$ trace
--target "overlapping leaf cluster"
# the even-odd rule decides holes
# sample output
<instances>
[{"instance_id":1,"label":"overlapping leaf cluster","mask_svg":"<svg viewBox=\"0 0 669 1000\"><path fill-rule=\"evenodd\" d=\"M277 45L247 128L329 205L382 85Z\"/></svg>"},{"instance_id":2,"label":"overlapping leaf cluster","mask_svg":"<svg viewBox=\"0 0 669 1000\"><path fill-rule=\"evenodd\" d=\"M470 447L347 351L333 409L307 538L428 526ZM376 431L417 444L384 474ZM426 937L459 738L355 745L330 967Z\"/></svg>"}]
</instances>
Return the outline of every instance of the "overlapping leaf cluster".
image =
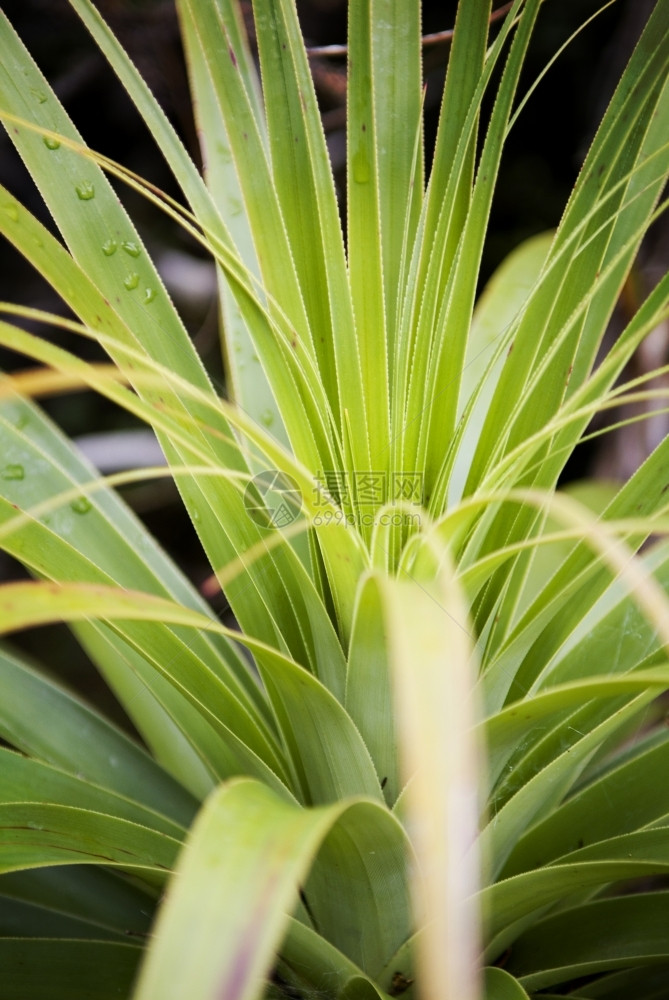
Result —
<instances>
[{"instance_id":1,"label":"overlapping leaf cluster","mask_svg":"<svg viewBox=\"0 0 669 1000\"><path fill-rule=\"evenodd\" d=\"M60 323L103 346L112 364L95 366L17 326L5 304L0 340L41 366L0 381L0 544L36 578L0 587L1 631L66 620L145 741L143 749L6 645L0 656L0 969L6 998L173 998L421 995L448 1000L522 998L550 988L577 998L660 997L669 972L667 733L656 698L669 685L667 603L669 547L661 540L633 554L666 528L669 444L662 442L630 482L588 507L554 492L561 470L597 410L645 392L643 385L613 386L639 343L667 314L669 279L660 280L601 364L594 365L613 308L645 232L660 212L669 159L669 2L658 1L607 111L555 237L533 240L515 253L474 307L481 257L503 144L520 106L516 89L541 0L518 0L491 35L489 2L460 0L433 162L426 180L423 160L420 5L389 0L350 1L346 218L342 223L309 67L292 0L254 0L260 85L234 0L179 0L178 9L207 170L201 179L159 106L89 0L70 0L133 98L182 188L187 211L89 150L4 15L0 19L0 115L62 234L57 240L9 191L0 190L0 230L57 290L78 320ZM152 425L209 561L223 586L241 631L226 629L111 488L129 477L101 480L30 397L85 384ZM219 400L108 173L139 188L206 244L217 262L232 404ZM263 522L256 474L264 468L289 477L304 499L300 517L284 533ZM370 480L413 486L369 500ZM482 99L493 86L497 95L482 123Z\"/></svg>"}]
</instances>

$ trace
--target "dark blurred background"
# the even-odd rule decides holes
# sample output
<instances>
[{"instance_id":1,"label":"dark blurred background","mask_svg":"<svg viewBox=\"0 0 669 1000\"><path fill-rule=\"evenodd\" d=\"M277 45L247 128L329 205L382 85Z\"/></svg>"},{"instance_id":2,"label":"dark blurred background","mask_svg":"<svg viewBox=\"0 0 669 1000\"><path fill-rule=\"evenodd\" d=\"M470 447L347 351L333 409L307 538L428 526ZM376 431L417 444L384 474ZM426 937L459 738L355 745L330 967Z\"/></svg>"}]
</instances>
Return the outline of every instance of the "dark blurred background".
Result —
<instances>
[{"instance_id":1,"label":"dark blurred background","mask_svg":"<svg viewBox=\"0 0 669 1000\"><path fill-rule=\"evenodd\" d=\"M483 283L507 253L528 236L556 226L591 139L630 52L653 5L653 0L617 0L567 48L535 93L510 136L500 176L482 270ZM91 147L117 160L178 198L173 180L127 96L65 0L8 0L2 6ZM195 158L199 158L175 9L171 0L101 0L96 4L132 57ZM122 198L138 225L193 338L219 387L223 390L213 267L199 246L133 192L123 188ZM112 454L117 448L131 465L152 461L151 444L129 418L90 393L77 393L46 401L46 408L106 471L123 466ZM125 496L198 586L210 572L192 529L179 504L175 488L163 481L126 489ZM656 422L619 435L608 435L595 447L583 447L570 465L566 478L577 478L587 473L622 479L630 474L666 427ZM599 0L545 0L519 88L523 94L567 37L600 6ZM343 190L345 60L320 56L311 60L338 183ZM0 298L59 313L61 306L52 292L7 245L1 245ZM310 47L346 42L346 0L297 0L304 33ZM642 249L639 268L612 330L612 338L637 298L643 297L665 267L668 245L666 228L655 227ZM449 43L445 41L425 49L427 156L433 144ZM48 215L4 132L0 138L0 180L49 225ZM55 658L72 664L69 678L114 712L113 704L65 638L65 649ZM441 32L453 26L456 0L424 0L423 33ZM664 329L634 363L639 371L667 360L667 335ZM61 637L62 630L40 630L25 639L37 656L52 633ZM2 351L0 366L6 370L26 363ZM0 562L0 575L17 575L18 569L6 559ZM106 435L102 441L89 438L90 430ZM246 4L247 21L252 35L250 4Z\"/></svg>"}]
</instances>

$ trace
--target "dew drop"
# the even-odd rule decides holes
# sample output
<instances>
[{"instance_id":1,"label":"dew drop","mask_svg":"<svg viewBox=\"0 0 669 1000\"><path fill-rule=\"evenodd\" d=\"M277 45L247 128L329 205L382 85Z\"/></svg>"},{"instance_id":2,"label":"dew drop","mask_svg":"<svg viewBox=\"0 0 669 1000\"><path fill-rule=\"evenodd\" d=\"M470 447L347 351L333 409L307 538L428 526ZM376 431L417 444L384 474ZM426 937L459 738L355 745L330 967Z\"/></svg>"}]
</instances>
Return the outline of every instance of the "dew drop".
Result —
<instances>
[{"instance_id":1,"label":"dew drop","mask_svg":"<svg viewBox=\"0 0 669 1000\"><path fill-rule=\"evenodd\" d=\"M35 99L41 104L46 103L48 99L47 94L40 90L36 88L31 88L30 92Z\"/></svg>"},{"instance_id":2,"label":"dew drop","mask_svg":"<svg viewBox=\"0 0 669 1000\"><path fill-rule=\"evenodd\" d=\"M59 149L61 145L60 141L55 138L47 136L43 136L43 141L46 148L50 150L54 150Z\"/></svg>"},{"instance_id":3,"label":"dew drop","mask_svg":"<svg viewBox=\"0 0 669 1000\"><path fill-rule=\"evenodd\" d=\"M94 185L88 181L84 181L76 186L76 192L79 199L85 201L93 199L95 196L95 192Z\"/></svg>"},{"instance_id":4,"label":"dew drop","mask_svg":"<svg viewBox=\"0 0 669 1000\"><path fill-rule=\"evenodd\" d=\"M45 828L40 824L34 821L28 821L27 825L29 829L37 831L41 831Z\"/></svg>"},{"instance_id":5,"label":"dew drop","mask_svg":"<svg viewBox=\"0 0 669 1000\"><path fill-rule=\"evenodd\" d=\"M131 272L125 277L124 281L124 285L127 290L131 291L137 288L139 283L139 275L135 272Z\"/></svg>"},{"instance_id":6,"label":"dew drop","mask_svg":"<svg viewBox=\"0 0 669 1000\"><path fill-rule=\"evenodd\" d=\"M141 249L135 242L131 241L124 241L121 245L124 251L132 257L137 258L141 253Z\"/></svg>"},{"instance_id":7,"label":"dew drop","mask_svg":"<svg viewBox=\"0 0 669 1000\"><path fill-rule=\"evenodd\" d=\"M14 202L15 203L7 203L3 204L3 211L14 221L18 221L19 217L18 205Z\"/></svg>"},{"instance_id":8,"label":"dew drop","mask_svg":"<svg viewBox=\"0 0 669 1000\"><path fill-rule=\"evenodd\" d=\"M117 245L116 241L112 239L108 239L103 243L102 248L103 253L107 256L111 256L115 253L117 249Z\"/></svg>"},{"instance_id":9,"label":"dew drop","mask_svg":"<svg viewBox=\"0 0 669 1000\"><path fill-rule=\"evenodd\" d=\"M368 183L369 179L369 160L367 155L361 148L355 154L353 158L353 174L355 182L361 184Z\"/></svg>"},{"instance_id":10,"label":"dew drop","mask_svg":"<svg viewBox=\"0 0 669 1000\"><path fill-rule=\"evenodd\" d=\"M260 419L263 425L269 428L273 425L274 421L274 414L271 410L267 409L261 414Z\"/></svg>"},{"instance_id":11,"label":"dew drop","mask_svg":"<svg viewBox=\"0 0 669 1000\"><path fill-rule=\"evenodd\" d=\"M78 514L86 514L91 508L91 502L85 497L81 496L72 501L70 504L71 509Z\"/></svg>"},{"instance_id":12,"label":"dew drop","mask_svg":"<svg viewBox=\"0 0 669 1000\"><path fill-rule=\"evenodd\" d=\"M144 300L145 304L148 304L154 300L157 294L155 289L146 287L144 294Z\"/></svg>"},{"instance_id":13,"label":"dew drop","mask_svg":"<svg viewBox=\"0 0 669 1000\"><path fill-rule=\"evenodd\" d=\"M22 464L12 463L5 466L0 474L3 480L10 481L17 481L25 479L25 470Z\"/></svg>"},{"instance_id":14,"label":"dew drop","mask_svg":"<svg viewBox=\"0 0 669 1000\"><path fill-rule=\"evenodd\" d=\"M231 151L229 147L220 142L216 144L217 153L218 151L220 158L223 163L230 163L232 160L232 155Z\"/></svg>"}]
</instances>

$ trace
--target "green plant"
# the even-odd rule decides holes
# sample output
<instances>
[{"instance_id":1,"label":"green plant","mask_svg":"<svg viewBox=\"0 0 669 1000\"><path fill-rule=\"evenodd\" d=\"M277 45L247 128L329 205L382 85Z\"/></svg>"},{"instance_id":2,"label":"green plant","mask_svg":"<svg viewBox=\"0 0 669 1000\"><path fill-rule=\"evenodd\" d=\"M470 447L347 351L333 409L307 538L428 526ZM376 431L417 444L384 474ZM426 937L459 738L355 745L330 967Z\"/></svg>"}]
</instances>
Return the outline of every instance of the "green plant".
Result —
<instances>
[{"instance_id":1,"label":"green plant","mask_svg":"<svg viewBox=\"0 0 669 1000\"><path fill-rule=\"evenodd\" d=\"M667 314L667 277L650 294L601 363L594 359L645 230L660 213L667 170L669 2L658 1L595 138L557 233L520 247L473 309L495 180L540 0L517 0L489 40L490 3L460 0L432 169L424 184L419 3L350 0L346 244L306 56L292 0L254 0L264 100L233 0L179 0L178 8L207 164L206 187L147 88L88 0L70 0L139 108L182 188L189 211L87 148L3 14L1 26L0 114L62 233L62 245L7 191L0 192L0 229L55 288L79 320L52 322L102 345L112 365L95 365L4 320L0 342L44 366L2 378L0 543L36 577L0 588L0 631L66 621L130 715L148 752L6 645L0 653L0 850L0 957L5 998L177 998L413 995L457 1000L560 996L648 999L666 995L669 844L666 765L669 737L657 697L669 684L668 547L660 538L667 525L667 440L620 491L584 490L587 505L555 490L565 463L597 411L640 397L664 401L642 383L614 384L638 344ZM116 494L114 486L164 469L99 478L32 400L75 385L88 386L153 426L206 553L241 629L225 628ZM134 227L103 171L135 187L203 241L218 262L231 403L218 399ZM480 101L493 85L497 97L483 128ZM3 305L5 316L36 317L35 310Z\"/></svg>"}]
</instances>

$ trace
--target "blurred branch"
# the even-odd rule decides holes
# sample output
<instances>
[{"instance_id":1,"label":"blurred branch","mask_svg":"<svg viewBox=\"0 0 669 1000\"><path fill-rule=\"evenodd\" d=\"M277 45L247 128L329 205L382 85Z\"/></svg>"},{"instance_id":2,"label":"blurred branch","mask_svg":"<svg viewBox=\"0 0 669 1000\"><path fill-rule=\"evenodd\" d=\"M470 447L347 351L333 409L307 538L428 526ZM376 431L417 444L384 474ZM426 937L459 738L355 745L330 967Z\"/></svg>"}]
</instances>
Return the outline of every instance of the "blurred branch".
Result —
<instances>
[{"instance_id":1,"label":"blurred branch","mask_svg":"<svg viewBox=\"0 0 669 1000\"><path fill-rule=\"evenodd\" d=\"M334 57L345 56L348 50L346 45L328 45L326 46L307 47L307 52L310 56L325 57ZM454 33L454 29L448 29L423 36L422 41L423 48L444 43L451 41ZM490 17L489 22L491 24L503 17L512 7L512 2L508 2L493 12Z\"/></svg>"}]
</instances>

